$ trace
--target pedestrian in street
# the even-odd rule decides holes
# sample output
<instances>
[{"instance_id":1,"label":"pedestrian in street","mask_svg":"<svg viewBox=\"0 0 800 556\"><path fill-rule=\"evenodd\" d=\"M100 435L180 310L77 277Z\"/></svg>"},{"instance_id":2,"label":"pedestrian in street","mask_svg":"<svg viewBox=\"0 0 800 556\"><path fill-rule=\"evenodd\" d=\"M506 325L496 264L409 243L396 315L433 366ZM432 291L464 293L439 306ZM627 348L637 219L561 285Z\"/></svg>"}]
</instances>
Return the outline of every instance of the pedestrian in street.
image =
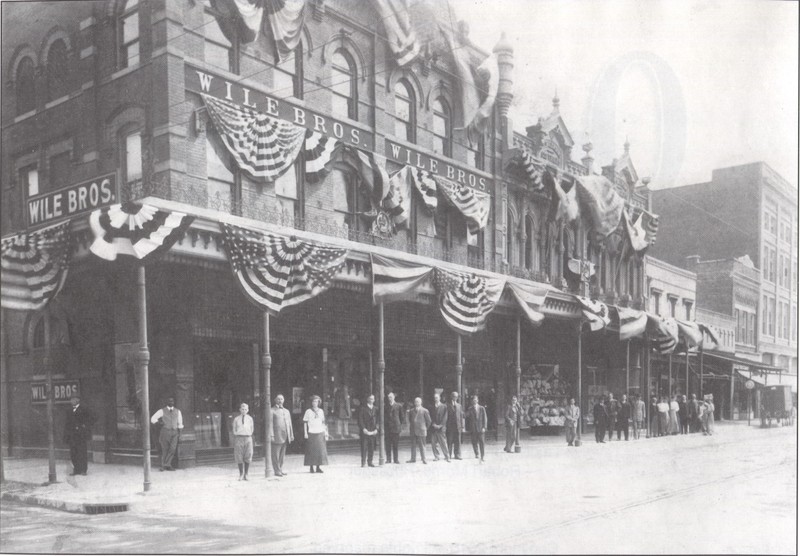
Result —
<instances>
[{"instance_id":1,"label":"pedestrian in street","mask_svg":"<svg viewBox=\"0 0 800 556\"><path fill-rule=\"evenodd\" d=\"M565 423L566 439L568 446L574 446L574 443L577 438L577 429L580 417L580 409L575 403L574 398L571 398L565 412Z\"/></svg>"},{"instance_id":2,"label":"pedestrian in street","mask_svg":"<svg viewBox=\"0 0 800 556\"><path fill-rule=\"evenodd\" d=\"M627 442L629 439L629 422L631 414L631 406L627 399L627 395L623 394L619 406L619 410L617 416L616 425L615 427L617 435L617 439L621 440L621 435L624 431L624 437Z\"/></svg>"},{"instance_id":3,"label":"pedestrian in street","mask_svg":"<svg viewBox=\"0 0 800 556\"><path fill-rule=\"evenodd\" d=\"M387 463L399 464L398 453L399 437L404 423L406 419L406 414L401 403L395 402L395 395L392 391L387 396L388 403L387 404L385 417L386 421L386 445Z\"/></svg>"},{"instance_id":4,"label":"pedestrian in street","mask_svg":"<svg viewBox=\"0 0 800 556\"><path fill-rule=\"evenodd\" d=\"M619 402L614 398L613 393L609 392L606 404L608 438L610 442L613 438L613 433L616 428L616 422L620 408Z\"/></svg>"},{"instance_id":5,"label":"pedestrian in street","mask_svg":"<svg viewBox=\"0 0 800 556\"><path fill-rule=\"evenodd\" d=\"M605 443L604 437L607 425L608 414L604 402L604 398L599 397L593 408L593 414L595 430L596 443Z\"/></svg>"},{"instance_id":6,"label":"pedestrian in street","mask_svg":"<svg viewBox=\"0 0 800 556\"><path fill-rule=\"evenodd\" d=\"M414 407L408 413L408 420L411 437L411 443L412 453L411 458L407 463L416 463L416 453L418 447L423 464L427 464L425 452L425 441L428 430L432 422L430 414L428 410L422 406L422 401L420 397L414 399Z\"/></svg>"},{"instance_id":7,"label":"pedestrian in street","mask_svg":"<svg viewBox=\"0 0 800 556\"><path fill-rule=\"evenodd\" d=\"M669 426L669 404L666 397L662 396L661 401L657 404L658 416L658 428L659 436L664 436L668 434Z\"/></svg>"},{"instance_id":8,"label":"pedestrian in street","mask_svg":"<svg viewBox=\"0 0 800 556\"><path fill-rule=\"evenodd\" d=\"M674 395L669 403L669 416L668 433L671 435L678 435L680 431L680 428L678 420L679 405L676 397Z\"/></svg>"},{"instance_id":9,"label":"pedestrian in street","mask_svg":"<svg viewBox=\"0 0 800 556\"><path fill-rule=\"evenodd\" d=\"M73 396L70 401L72 406L71 410L67 415L65 423L65 440L70 448L70 456L73 467L71 476L80 475L87 475L88 469L88 442L91 437L91 429L95 419L94 414L82 405L78 396Z\"/></svg>"},{"instance_id":10,"label":"pedestrian in street","mask_svg":"<svg viewBox=\"0 0 800 556\"><path fill-rule=\"evenodd\" d=\"M522 420L522 409L518 401L517 396L512 396L511 402L508 404L505 415L506 435L506 443L504 451L508 453L513 453L518 434Z\"/></svg>"},{"instance_id":11,"label":"pedestrian in street","mask_svg":"<svg viewBox=\"0 0 800 556\"><path fill-rule=\"evenodd\" d=\"M328 464L326 443L328 439L328 431L324 411L320 406L321 400L320 396L314 395L311 399L311 407L305 413L303 418L304 424L304 436L306 440L304 461L304 465L309 466L310 472L314 474L316 466L316 473L323 473L320 466Z\"/></svg>"},{"instance_id":12,"label":"pedestrian in street","mask_svg":"<svg viewBox=\"0 0 800 556\"><path fill-rule=\"evenodd\" d=\"M682 395L678 403L679 407L678 414L680 428L681 435L688 434L689 428L689 406L686 395Z\"/></svg>"},{"instance_id":13,"label":"pedestrian in street","mask_svg":"<svg viewBox=\"0 0 800 556\"><path fill-rule=\"evenodd\" d=\"M464 427L464 413L461 404L458 402L459 396L458 392L451 392L451 400L447 407L447 440L449 456L457 460L461 460L461 434Z\"/></svg>"},{"instance_id":14,"label":"pedestrian in street","mask_svg":"<svg viewBox=\"0 0 800 556\"><path fill-rule=\"evenodd\" d=\"M660 436L659 432L658 407L658 402L657 397L653 396L651 399L649 409L650 435L652 437L656 436Z\"/></svg>"},{"instance_id":15,"label":"pedestrian in street","mask_svg":"<svg viewBox=\"0 0 800 556\"><path fill-rule=\"evenodd\" d=\"M480 462L484 463L485 447L485 435L488 424L487 410L479 404L479 399L477 395L472 395L472 405L468 408L465 419L466 423L465 430L470 433L472 444L476 459L480 457Z\"/></svg>"},{"instance_id":16,"label":"pedestrian in street","mask_svg":"<svg viewBox=\"0 0 800 556\"><path fill-rule=\"evenodd\" d=\"M239 481L247 481L250 463L252 462L253 452L253 445L252 436L254 429L254 423L252 417L248 415L249 411L249 405L241 402L239 410L241 414L235 418L233 424L234 446L234 457L239 470Z\"/></svg>"},{"instance_id":17,"label":"pedestrian in street","mask_svg":"<svg viewBox=\"0 0 800 556\"><path fill-rule=\"evenodd\" d=\"M160 470L174 471L173 460L176 455L179 442L180 432L184 427L181 410L175 407L174 398L171 397L166 400L166 405L154 413L150 420L152 424L159 422L161 423L161 429L159 435L159 441L161 452L161 463Z\"/></svg>"},{"instance_id":18,"label":"pedestrian in street","mask_svg":"<svg viewBox=\"0 0 800 556\"><path fill-rule=\"evenodd\" d=\"M704 435L713 435L714 423L714 414L715 408L713 402L713 395L709 394L706 398L706 400L703 405L702 416L702 426Z\"/></svg>"},{"instance_id":19,"label":"pedestrian in street","mask_svg":"<svg viewBox=\"0 0 800 556\"><path fill-rule=\"evenodd\" d=\"M284 407L284 396L280 394L275 397L275 404L272 409L271 413L272 421L272 427L270 432L271 448L271 457L273 469L275 476L280 477L286 475L283 469L284 460L288 444L294 440L293 427L290 411Z\"/></svg>"},{"instance_id":20,"label":"pedestrian in street","mask_svg":"<svg viewBox=\"0 0 800 556\"><path fill-rule=\"evenodd\" d=\"M645 428L646 403L641 398L638 394L634 396L634 401L632 407L632 415L634 439L639 439L640 437L641 429Z\"/></svg>"},{"instance_id":21,"label":"pedestrian in street","mask_svg":"<svg viewBox=\"0 0 800 556\"><path fill-rule=\"evenodd\" d=\"M440 394L436 393L434 396L434 409L432 417L432 436L431 440L432 448L435 462L439 460L439 448L441 448L445 459L448 463L450 462L449 451L446 440L447 424L447 417L448 413L446 405L442 403Z\"/></svg>"},{"instance_id":22,"label":"pedestrian in street","mask_svg":"<svg viewBox=\"0 0 800 556\"><path fill-rule=\"evenodd\" d=\"M697 399L696 394L691 394L690 400L688 404L689 419L690 427L690 432L694 433L699 432L700 428L700 404Z\"/></svg>"},{"instance_id":23,"label":"pedestrian in street","mask_svg":"<svg viewBox=\"0 0 800 556\"><path fill-rule=\"evenodd\" d=\"M366 404L359 409L358 418L359 430L361 449L361 467L369 466L374 467L373 461L377 435L379 431L377 414L377 410L374 404L375 400L375 396L371 394L367 396Z\"/></svg>"}]
</instances>

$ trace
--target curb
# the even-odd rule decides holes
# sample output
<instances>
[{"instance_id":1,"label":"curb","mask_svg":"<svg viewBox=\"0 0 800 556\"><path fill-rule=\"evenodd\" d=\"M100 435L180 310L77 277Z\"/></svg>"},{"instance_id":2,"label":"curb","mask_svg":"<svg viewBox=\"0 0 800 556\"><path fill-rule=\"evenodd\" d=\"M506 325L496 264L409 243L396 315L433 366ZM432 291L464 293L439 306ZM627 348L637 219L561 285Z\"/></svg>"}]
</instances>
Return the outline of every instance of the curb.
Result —
<instances>
[{"instance_id":1,"label":"curb","mask_svg":"<svg viewBox=\"0 0 800 556\"><path fill-rule=\"evenodd\" d=\"M92 515L129 511L129 503L125 502L97 503L87 503L71 502L35 495L7 491L0 494L0 499L62 511L72 513L78 513Z\"/></svg>"}]
</instances>

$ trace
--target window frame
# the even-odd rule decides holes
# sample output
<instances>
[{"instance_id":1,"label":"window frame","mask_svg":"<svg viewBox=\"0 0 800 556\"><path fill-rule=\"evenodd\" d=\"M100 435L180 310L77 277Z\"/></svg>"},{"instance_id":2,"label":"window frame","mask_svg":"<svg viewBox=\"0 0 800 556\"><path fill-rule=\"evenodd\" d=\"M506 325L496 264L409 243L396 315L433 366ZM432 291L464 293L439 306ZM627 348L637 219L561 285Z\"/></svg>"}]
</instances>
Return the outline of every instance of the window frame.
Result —
<instances>
[{"instance_id":1,"label":"window frame","mask_svg":"<svg viewBox=\"0 0 800 556\"><path fill-rule=\"evenodd\" d=\"M220 42L216 39L210 38L206 31L211 27L213 30L212 22L204 22L202 35L203 41L203 58L206 63L211 66L238 75L240 71L240 41L238 33L234 33L232 40L228 38L223 31L219 21L220 15L212 8L207 4L204 3L204 16L210 16L220 33L230 44L228 45ZM215 47L225 49L228 53L228 66L224 68L208 61L206 57L206 44L214 45Z\"/></svg>"},{"instance_id":2,"label":"window frame","mask_svg":"<svg viewBox=\"0 0 800 556\"><path fill-rule=\"evenodd\" d=\"M69 74L69 46L64 38L57 38L48 46L47 55L47 61L45 70L47 98L49 102L66 95L69 89L67 81ZM54 49L59 45L63 45L63 63L59 64L57 60L54 60Z\"/></svg>"},{"instance_id":3,"label":"window frame","mask_svg":"<svg viewBox=\"0 0 800 556\"><path fill-rule=\"evenodd\" d=\"M441 141L442 151L441 155L452 158L453 144L453 139L452 110L446 98L440 96L435 99L431 109L433 120L432 133L437 140ZM444 121L444 135L441 135L436 132L436 119L439 118ZM434 152L436 152L437 145L434 145Z\"/></svg>"},{"instance_id":4,"label":"window frame","mask_svg":"<svg viewBox=\"0 0 800 556\"><path fill-rule=\"evenodd\" d=\"M119 134L120 169L122 181L124 185L129 186L143 183L144 165L144 154L143 149L144 147L143 134L141 127L131 127L123 128ZM128 153L128 139L134 136L138 136L139 140L139 166L140 174L137 179L129 180Z\"/></svg>"},{"instance_id":5,"label":"window frame","mask_svg":"<svg viewBox=\"0 0 800 556\"><path fill-rule=\"evenodd\" d=\"M393 113L394 125L393 134L397 137L397 131L398 123L402 123L406 132L404 137L398 137L409 143L416 143L416 96L413 88L406 79L400 79L394 84L393 89L394 100L393 105L394 110ZM398 98L398 87L402 87L405 92L406 97L400 100L408 102L408 110L409 118L407 121L399 117L397 108Z\"/></svg>"},{"instance_id":6,"label":"window frame","mask_svg":"<svg viewBox=\"0 0 800 556\"><path fill-rule=\"evenodd\" d=\"M136 0L135 4L131 6L127 0L119 15L117 30L118 34L117 59L119 69L134 67L141 64L142 55L141 48L141 29L140 2ZM135 16L137 20L136 36L130 40L126 42L124 34L125 21ZM130 63L131 58L128 53L128 49L136 43L138 47L137 61L134 63Z\"/></svg>"},{"instance_id":7,"label":"window frame","mask_svg":"<svg viewBox=\"0 0 800 556\"><path fill-rule=\"evenodd\" d=\"M337 97L346 99L347 107L347 116L343 116L335 112L332 106L332 111L336 117L344 117L354 121L358 121L358 97L357 74L355 62L349 52L343 48L339 48L331 55L331 69L332 81L330 85L331 94ZM346 96L336 91L334 86L338 84L334 82L335 76L345 74L349 78L350 94ZM337 57L341 57L345 61L346 68L337 63Z\"/></svg>"},{"instance_id":8,"label":"window frame","mask_svg":"<svg viewBox=\"0 0 800 556\"><path fill-rule=\"evenodd\" d=\"M17 64L15 75L15 96L16 94L15 105L16 115L19 116L33 111L37 108L36 85L36 63L32 57L26 55ZM27 83L21 79L23 69L29 67L30 71L28 78ZM22 67L29 61L29 66ZM27 104L22 104L22 102L27 102ZM27 85L27 87L22 86Z\"/></svg>"},{"instance_id":9,"label":"window frame","mask_svg":"<svg viewBox=\"0 0 800 556\"><path fill-rule=\"evenodd\" d=\"M41 183L40 185L38 162L33 162L17 168L17 174L21 188L24 190L26 198L31 198L41 194ZM36 192L32 193L30 191L30 176L31 172L34 172L36 176Z\"/></svg>"}]
</instances>

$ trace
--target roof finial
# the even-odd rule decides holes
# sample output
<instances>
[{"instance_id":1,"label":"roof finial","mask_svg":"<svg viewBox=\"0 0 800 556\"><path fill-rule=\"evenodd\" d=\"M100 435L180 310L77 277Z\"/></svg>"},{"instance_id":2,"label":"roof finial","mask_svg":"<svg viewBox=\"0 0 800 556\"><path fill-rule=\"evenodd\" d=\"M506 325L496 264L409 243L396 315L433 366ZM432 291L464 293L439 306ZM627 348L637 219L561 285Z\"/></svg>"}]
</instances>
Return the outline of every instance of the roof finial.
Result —
<instances>
[{"instance_id":1,"label":"roof finial","mask_svg":"<svg viewBox=\"0 0 800 556\"><path fill-rule=\"evenodd\" d=\"M558 96L558 91L556 86L554 97L552 101L554 110L557 111L559 108L560 100Z\"/></svg>"},{"instance_id":2,"label":"roof finial","mask_svg":"<svg viewBox=\"0 0 800 556\"><path fill-rule=\"evenodd\" d=\"M630 142L627 135L626 134L626 139L624 145L624 150L625 154L629 154L630 146Z\"/></svg>"}]
</instances>

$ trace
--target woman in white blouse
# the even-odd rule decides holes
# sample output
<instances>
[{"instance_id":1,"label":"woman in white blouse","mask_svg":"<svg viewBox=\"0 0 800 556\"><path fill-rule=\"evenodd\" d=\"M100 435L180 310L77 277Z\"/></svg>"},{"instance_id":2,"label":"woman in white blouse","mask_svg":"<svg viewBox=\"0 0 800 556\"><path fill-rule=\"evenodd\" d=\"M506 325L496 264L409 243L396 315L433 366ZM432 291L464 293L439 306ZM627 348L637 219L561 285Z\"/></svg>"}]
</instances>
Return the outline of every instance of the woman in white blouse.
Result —
<instances>
[{"instance_id":1,"label":"woman in white blouse","mask_svg":"<svg viewBox=\"0 0 800 556\"><path fill-rule=\"evenodd\" d=\"M319 406L322 399L318 396L314 395L311 399L311 408L306 411L303 418L304 423L305 449L304 465L309 466L311 474L315 472L315 466L317 473L324 473L319 466L328 464L326 445L328 434L324 412Z\"/></svg>"},{"instance_id":2,"label":"woman in white blouse","mask_svg":"<svg viewBox=\"0 0 800 556\"><path fill-rule=\"evenodd\" d=\"M678 419L679 405L675 396L674 395L671 399L669 406L669 417L668 434L675 435L679 434L680 429L680 425Z\"/></svg>"}]
</instances>

